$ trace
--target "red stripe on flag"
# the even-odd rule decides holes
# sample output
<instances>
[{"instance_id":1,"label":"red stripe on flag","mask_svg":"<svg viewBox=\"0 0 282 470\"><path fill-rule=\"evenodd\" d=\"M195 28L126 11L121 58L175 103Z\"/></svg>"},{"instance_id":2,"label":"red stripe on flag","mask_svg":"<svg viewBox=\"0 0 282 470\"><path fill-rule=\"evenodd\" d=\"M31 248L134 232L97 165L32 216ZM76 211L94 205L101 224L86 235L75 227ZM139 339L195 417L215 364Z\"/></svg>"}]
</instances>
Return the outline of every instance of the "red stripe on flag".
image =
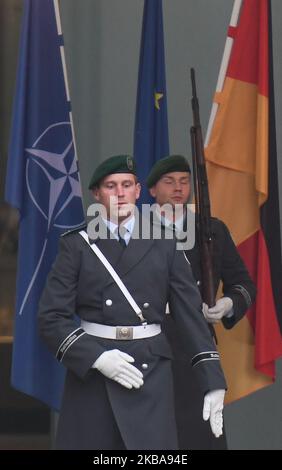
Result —
<instances>
[{"instance_id":1,"label":"red stripe on flag","mask_svg":"<svg viewBox=\"0 0 282 470\"><path fill-rule=\"evenodd\" d=\"M269 256L263 232L260 230L251 237L239 245L238 249L257 287L257 295L256 302L248 312L247 316L254 332L255 340L255 366L257 370L269 376L274 380L275 378L275 361L282 353L282 340L276 315L271 280Z\"/></svg>"},{"instance_id":2,"label":"red stripe on flag","mask_svg":"<svg viewBox=\"0 0 282 470\"><path fill-rule=\"evenodd\" d=\"M250 83L258 85L259 91L263 95L268 96L268 2L265 0L248 0L243 2L240 18L239 28L237 28L236 39L233 46L227 73L229 77Z\"/></svg>"},{"instance_id":3,"label":"red stripe on flag","mask_svg":"<svg viewBox=\"0 0 282 470\"><path fill-rule=\"evenodd\" d=\"M231 26L229 26L228 29L227 36L234 39L236 37L237 31L237 27Z\"/></svg>"}]
</instances>

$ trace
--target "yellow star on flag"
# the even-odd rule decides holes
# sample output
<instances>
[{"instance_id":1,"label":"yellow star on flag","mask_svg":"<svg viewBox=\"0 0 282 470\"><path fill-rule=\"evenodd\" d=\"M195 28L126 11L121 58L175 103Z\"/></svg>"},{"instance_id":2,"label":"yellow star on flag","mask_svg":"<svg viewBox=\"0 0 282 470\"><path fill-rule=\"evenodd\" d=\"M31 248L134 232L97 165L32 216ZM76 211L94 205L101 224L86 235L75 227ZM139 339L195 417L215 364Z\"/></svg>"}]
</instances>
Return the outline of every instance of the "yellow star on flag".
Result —
<instances>
[{"instance_id":1,"label":"yellow star on flag","mask_svg":"<svg viewBox=\"0 0 282 470\"><path fill-rule=\"evenodd\" d=\"M155 92L155 106L159 111L160 109L159 100L164 97L163 93L159 93Z\"/></svg>"}]
</instances>

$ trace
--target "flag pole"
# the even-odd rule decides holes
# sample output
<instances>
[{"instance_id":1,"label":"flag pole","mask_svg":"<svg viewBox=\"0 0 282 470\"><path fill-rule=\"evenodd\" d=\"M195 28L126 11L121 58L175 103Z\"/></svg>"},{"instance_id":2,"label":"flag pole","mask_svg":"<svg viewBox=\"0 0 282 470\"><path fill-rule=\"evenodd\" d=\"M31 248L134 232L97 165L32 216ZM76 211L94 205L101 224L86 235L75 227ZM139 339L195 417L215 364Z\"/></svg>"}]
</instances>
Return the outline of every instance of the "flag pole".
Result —
<instances>
[{"instance_id":1,"label":"flag pole","mask_svg":"<svg viewBox=\"0 0 282 470\"><path fill-rule=\"evenodd\" d=\"M78 161L75 135L73 121L71 107L69 87L66 63L64 45L60 45L60 51L62 66L65 87L66 95L66 99L70 107L69 112L69 117L71 126L73 141L74 149L74 153L76 161ZM50 450L55 450L55 442L56 436L59 417L59 412L52 409L50 411ZM58 0L53 0L54 7L57 32L58 36L64 37L63 36L61 21L59 2ZM79 182L80 180L80 175L78 174Z\"/></svg>"},{"instance_id":2,"label":"flag pole","mask_svg":"<svg viewBox=\"0 0 282 470\"><path fill-rule=\"evenodd\" d=\"M78 158L76 142L75 131L73 122L73 118L71 108L69 85L67 73L66 61L65 56L65 50L64 45L60 45L60 50L62 66L66 93L66 98L69 105L70 106L69 115L73 138L74 152L76 160L78 162ZM62 29L60 13L59 0L53 0L55 15L57 30L59 36L63 37L63 33ZM78 176L80 182L80 173Z\"/></svg>"},{"instance_id":3,"label":"flag pole","mask_svg":"<svg viewBox=\"0 0 282 470\"><path fill-rule=\"evenodd\" d=\"M234 40L232 29L237 27L239 17L243 0L234 0L233 8L232 12L229 26L224 50L221 64L218 78L216 88L216 93L220 93L222 91L232 49ZM208 145L214 122L218 108L218 103L214 101L212 107L209 121L205 141L204 146L207 147Z\"/></svg>"}]
</instances>

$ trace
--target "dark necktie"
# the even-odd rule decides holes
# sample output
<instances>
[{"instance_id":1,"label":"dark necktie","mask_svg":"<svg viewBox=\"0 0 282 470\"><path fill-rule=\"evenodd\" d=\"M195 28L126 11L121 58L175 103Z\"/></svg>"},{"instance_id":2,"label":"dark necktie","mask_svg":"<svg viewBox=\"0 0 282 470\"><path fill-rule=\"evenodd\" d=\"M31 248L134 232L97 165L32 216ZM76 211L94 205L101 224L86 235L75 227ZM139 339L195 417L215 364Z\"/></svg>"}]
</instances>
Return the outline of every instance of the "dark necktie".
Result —
<instances>
[{"instance_id":1,"label":"dark necktie","mask_svg":"<svg viewBox=\"0 0 282 470\"><path fill-rule=\"evenodd\" d=\"M125 238L125 234L127 231L128 230L123 227L118 227L116 231L118 236L118 240L120 244L123 248L126 248L127 245L124 236Z\"/></svg>"}]
</instances>

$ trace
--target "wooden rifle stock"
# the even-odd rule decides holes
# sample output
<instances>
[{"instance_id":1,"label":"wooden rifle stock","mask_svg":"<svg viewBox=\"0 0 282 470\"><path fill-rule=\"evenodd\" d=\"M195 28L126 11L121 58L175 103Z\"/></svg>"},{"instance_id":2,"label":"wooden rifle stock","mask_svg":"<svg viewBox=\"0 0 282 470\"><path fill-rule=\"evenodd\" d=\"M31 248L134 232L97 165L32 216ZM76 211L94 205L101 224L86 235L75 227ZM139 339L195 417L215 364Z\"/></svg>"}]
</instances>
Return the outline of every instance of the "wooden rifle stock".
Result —
<instances>
[{"instance_id":1,"label":"wooden rifle stock","mask_svg":"<svg viewBox=\"0 0 282 470\"><path fill-rule=\"evenodd\" d=\"M196 238L199 244L202 280L201 291L203 301L210 307L215 306L215 298L216 294L214 286L213 265L213 238L211 226L210 202L207 176L205 162L204 150L199 111L199 105L196 91L195 72L193 68L191 70L192 94L192 101L193 125L190 130L192 153L193 171L196 213Z\"/></svg>"}]
</instances>

